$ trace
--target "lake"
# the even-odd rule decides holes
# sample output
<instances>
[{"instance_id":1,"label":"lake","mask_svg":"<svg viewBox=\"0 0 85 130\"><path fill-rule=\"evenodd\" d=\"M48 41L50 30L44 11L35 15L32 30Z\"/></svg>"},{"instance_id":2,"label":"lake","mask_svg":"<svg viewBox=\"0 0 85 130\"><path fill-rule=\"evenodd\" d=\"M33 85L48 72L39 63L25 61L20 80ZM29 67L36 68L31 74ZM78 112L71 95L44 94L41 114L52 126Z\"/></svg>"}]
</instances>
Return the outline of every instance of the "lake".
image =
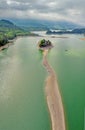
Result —
<instances>
[{"instance_id":1,"label":"lake","mask_svg":"<svg viewBox=\"0 0 85 130\"><path fill-rule=\"evenodd\" d=\"M0 130L51 130L51 123L49 114L45 97L44 87L47 74L46 70L45 69L42 64L42 56L41 52L37 49L37 42L44 37L21 37L23 38L18 38L9 48L0 52ZM67 129L70 130L83 130L84 128L84 122L85 122L84 118L85 108L85 41L78 39L84 36L78 35L65 35L68 38L64 38L64 36L64 34L62 39L59 35L54 38L47 36L44 38L51 40L54 46L48 55L49 63L51 64L55 71L58 79L59 86L61 93L64 106L65 114Z\"/></svg>"}]
</instances>

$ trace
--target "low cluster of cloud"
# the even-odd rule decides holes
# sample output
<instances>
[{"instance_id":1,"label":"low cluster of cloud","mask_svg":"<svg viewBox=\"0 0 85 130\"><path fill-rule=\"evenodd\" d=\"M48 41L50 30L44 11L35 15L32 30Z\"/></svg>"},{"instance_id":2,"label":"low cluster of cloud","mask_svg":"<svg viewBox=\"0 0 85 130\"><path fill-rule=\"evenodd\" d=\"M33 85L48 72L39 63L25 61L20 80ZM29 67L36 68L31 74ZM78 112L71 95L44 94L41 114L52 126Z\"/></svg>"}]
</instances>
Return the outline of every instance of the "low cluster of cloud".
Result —
<instances>
[{"instance_id":1,"label":"low cluster of cloud","mask_svg":"<svg viewBox=\"0 0 85 130\"><path fill-rule=\"evenodd\" d=\"M63 1L59 0L53 0L55 1L51 0L0 0L0 18L12 18L29 19L27 18L39 19L56 20L67 20L75 22L82 24L84 24L85 22L84 14L85 10L85 0L61 0Z\"/></svg>"}]
</instances>

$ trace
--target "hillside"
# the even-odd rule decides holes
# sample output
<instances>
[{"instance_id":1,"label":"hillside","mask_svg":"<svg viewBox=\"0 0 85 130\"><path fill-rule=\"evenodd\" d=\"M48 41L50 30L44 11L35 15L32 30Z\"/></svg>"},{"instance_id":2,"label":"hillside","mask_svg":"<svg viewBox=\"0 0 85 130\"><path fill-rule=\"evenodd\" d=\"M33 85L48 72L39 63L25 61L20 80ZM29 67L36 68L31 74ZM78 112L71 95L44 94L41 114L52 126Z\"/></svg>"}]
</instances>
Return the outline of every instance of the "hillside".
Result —
<instances>
[{"instance_id":1,"label":"hillside","mask_svg":"<svg viewBox=\"0 0 85 130\"><path fill-rule=\"evenodd\" d=\"M0 32L5 34L5 35L9 36L9 39L11 39L11 35L13 34L14 35L20 35L29 34L29 32L24 30L24 29L21 28L17 26L12 22L8 20L3 20L5 19L1 20L0 21Z\"/></svg>"},{"instance_id":2,"label":"hillside","mask_svg":"<svg viewBox=\"0 0 85 130\"><path fill-rule=\"evenodd\" d=\"M11 40L18 36L23 36L30 35L34 35L30 33L30 32L23 29L17 26L12 22L11 21L2 19L1 21L0 19L0 46L2 46L9 42L9 40Z\"/></svg>"}]
</instances>

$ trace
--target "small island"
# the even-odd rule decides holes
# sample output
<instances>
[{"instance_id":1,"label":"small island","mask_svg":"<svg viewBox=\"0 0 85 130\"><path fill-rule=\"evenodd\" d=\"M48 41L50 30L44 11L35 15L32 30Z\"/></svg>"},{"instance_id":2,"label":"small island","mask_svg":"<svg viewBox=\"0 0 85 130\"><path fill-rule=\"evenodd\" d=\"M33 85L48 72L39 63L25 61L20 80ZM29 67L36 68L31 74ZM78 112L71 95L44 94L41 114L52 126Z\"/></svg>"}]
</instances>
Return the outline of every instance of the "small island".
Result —
<instances>
[{"instance_id":1,"label":"small island","mask_svg":"<svg viewBox=\"0 0 85 130\"><path fill-rule=\"evenodd\" d=\"M43 39L42 40L38 42L38 47L40 50L51 49L53 46L51 42L51 41Z\"/></svg>"}]
</instances>

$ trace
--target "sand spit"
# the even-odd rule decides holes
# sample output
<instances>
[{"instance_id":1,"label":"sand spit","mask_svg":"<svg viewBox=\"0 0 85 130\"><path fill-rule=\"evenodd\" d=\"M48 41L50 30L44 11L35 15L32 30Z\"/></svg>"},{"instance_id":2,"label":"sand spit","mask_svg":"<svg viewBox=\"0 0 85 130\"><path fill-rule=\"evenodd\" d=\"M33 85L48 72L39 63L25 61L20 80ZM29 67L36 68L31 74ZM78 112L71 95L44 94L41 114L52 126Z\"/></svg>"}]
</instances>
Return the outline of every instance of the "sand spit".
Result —
<instances>
[{"instance_id":1,"label":"sand spit","mask_svg":"<svg viewBox=\"0 0 85 130\"><path fill-rule=\"evenodd\" d=\"M49 75L46 80L45 92L47 101L48 107L49 110L52 123L52 130L66 130L65 126L65 122L64 113L62 101L59 89L58 84L55 73L51 66L49 64L47 60L47 58L48 50L44 50L43 55L43 64L48 72L49 74Z\"/></svg>"}]
</instances>

